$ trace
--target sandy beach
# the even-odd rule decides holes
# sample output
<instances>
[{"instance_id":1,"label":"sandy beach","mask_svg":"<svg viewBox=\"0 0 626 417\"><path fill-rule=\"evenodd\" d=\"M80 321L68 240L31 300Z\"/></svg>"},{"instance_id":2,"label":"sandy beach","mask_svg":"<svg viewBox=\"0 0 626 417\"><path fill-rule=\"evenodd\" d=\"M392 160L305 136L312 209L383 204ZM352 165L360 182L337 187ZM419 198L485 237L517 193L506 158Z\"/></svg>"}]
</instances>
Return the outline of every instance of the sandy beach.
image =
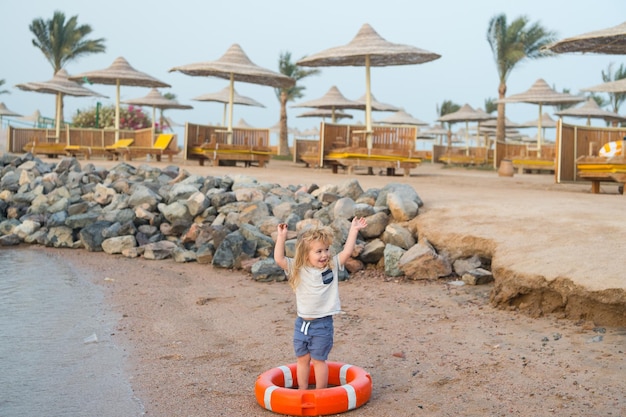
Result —
<instances>
[{"instance_id":1,"label":"sandy beach","mask_svg":"<svg viewBox=\"0 0 626 417\"><path fill-rule=\"evenodd\" d=\"M338 184L356 177L363 189L378 188L392 181L411 184L425 203L414 224L420 234L439 248L467 255L490 256L497 283L479 286L455 286L445 280L417 281L386 277L376 270L361 271L339 285L344 313L335 318L335 344L330 359L360 366L372 375L374 389L370 402L348 415L361 416L626 416L626 327L614 321L621 316L601 302L611 299L624 301L623 254L626 249L626 224L623 220L625 199L611 183L602 187L602 194L591 194L589 184L555 184L552 175L516 175L511 178L498 177L495 172L422 164L407 177L340 173L302 167L287 161L272 161L267 168L199 167L196 162L177 162L183 169L201 175L248 175L258 180L282 184ZM290 343L296 301L287 283L259 283L244 272L219 269L195 263L179 264L171 260L154 261L75 250L40 249L60 258L103 288L107 302L120 319L111 339L128 353L130 381L148 416L274 416L259 406L253 396L256 376L269 369L295 361ZM549 309L559 288L569 285L572 290L568 309ZM513 281L523 275L531 283L522 288ZM97 166L110 166L116 162L95 160ZM150 163L164 168L170 163ZM527 294L509 294L516 289ZM576 288L584 282L585 291Z\"/></svg>"}]
</instances>

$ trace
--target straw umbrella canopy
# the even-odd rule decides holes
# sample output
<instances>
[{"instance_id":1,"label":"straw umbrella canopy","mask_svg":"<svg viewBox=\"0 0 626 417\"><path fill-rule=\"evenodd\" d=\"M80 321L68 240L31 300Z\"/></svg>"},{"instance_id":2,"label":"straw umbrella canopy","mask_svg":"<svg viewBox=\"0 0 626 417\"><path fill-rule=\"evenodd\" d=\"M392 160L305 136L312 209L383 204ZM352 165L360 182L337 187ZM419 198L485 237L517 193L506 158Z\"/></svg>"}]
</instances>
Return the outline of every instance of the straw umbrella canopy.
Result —
<instances>
[{"instance_id":1,"label":"straw umbrella canopy","mask_svg":"<svg viewBox=\"0 0 626 417\"><path fill-rule=\"evenodd\" d=\"M189 105L181 104L177 101L164 97L156 88L152 88L150 92L145 96L140 98L126 100L122 103L143 106L151 106L152 108L153 131L156 127L156 109L158 108L163 110L168 109L192 109L193 107Z\"/></svg>"},{"instance_id":2,"label":"straw umbrella canopy","mask_svg":"<svg viewBox=\"0 0 626 417\"><path fill-rule=\"evenodd\" d=\"M300 132L300 135L306 137L318 137L320 133L319 129L315 127Z\"/></svg>"},{"instance_id":3,"label":"straw umbrella canopy","mask_svg":"<svg viewBox=\"0 0 626 417\"><path fill-rule=\"evenodd\" d=\"M383 103L378 101L370 91L371 111L375 111L396 112L400 110L400 108L387 103ZM367 98L367 94L362 95L362 96L355 100L355 102L359 103L361 107L365 111Z\"/></svg>"},{"instance_id":4,"label":"straw umbrella canopy","mask_svg":"<svg viewBox=\"0 0 626 417\"><path fill-rule=\"evenodd\" d=\"M570 103L576 103L586 100L581 96L576 96L566 93L560 93L551 88L544 79L538 79L528 90L522 93L512 95L495 102L502 103L512 103L521 102L535 104L539 105L539 113L537 123L538 132L537 139L537 148L538 156L541 157L542 131L542 106L545 104L550 105L554 105Z\"/></svg>"},{"instance_id":5,"label":"straw umbrella canopy","mask_svg":"<svg viewBox=\"0 0 626 417\"><path fill-rule=\"evenodd\" d=\"M481 127L486 128L497 128L497 117L492 119L491 119L481 123ZM507 129L511 128L512 129L519 127L520 127L520 124L513 122L507 117L505 117L505 128Z\"/></svg>"},{"instance_id":6,"label":"straw umbrella canopy","mask_svg":"<svg viewBox=\"0 0 626 417\"><path fill-rule=\"evenodd\" d=\"M92 84L116 85L115 128L115 136L116 142L119 138L120 104L120 85L155 88L170 87L172 86L159 80L145 73L139 71L132 67L124 57L117 57L109 67L104 69L86 72L69 77L70 80L79 81L86 81Z\"/></svg>"},{"instance_id":7,"label":"straw umbrella canopy","mask_svg":"<svg viewBox=\"0 0 626 417\"><path fill-rule=\"evenodd\" d=\"M295 80L282 74L261 67L253 63L238 44L233 44L222 57L215 61L200 62L176 67L169 70L170 72L177 71L193 76L213 76L230 80L229 116L227 132L228 132L228 144L232 143L232 127L234 96L234 82L238 81L269 86L277 88L288 88L295 85Z\"/></svg>"},{"instance_id":8,"label":"straw umbrella canopy","mask_svg":"<svg viewBox=\"0 0 626 417\"><path fill-rule=\"evenodd\" d=\"M413 125L420 126L427 126L428 123L414 117L402 109L401 109L389 116L384 119L380 120L379 123L388 124Z\"/></svg>"},{"instance_id":9,"label":"straw umbrella canopy","mask_svg":"<svg viewBox=\"0 0 626 417\"><path fill-rule=\"evenodd\" d=\"M31 115L19 117L19 120L28 122L32 122L36 124L38 123L42 116L39 110L35 110Z\"/></svg>"},{"instance_id":10,"label":"straw umbrella canopy","mask_svg":"<svg viewBox=\"0 0 626 417\"><path fill-rule=\"evenodd\" d=\"M60 137L60 126L62 122L62 104L63 96L67 95L79 97L86 97L90 96L101 97L108 97L82 86L76 82L69 80L69 75L65 69L60 69L50 80L42 82L28 82L14 86L24 91L30 91L48 94L54 94L56 98L55 126L56 130L56 140L58 141Z\"/></svg>"},{"instance_id":11,"label":"straw umbrella canopy","mask_svg":"<svg viewBox=\"0 0 626 417\"><path fill-rule=\"evenodd\" d=\"M337 111L322 109L318 109L302 113L296 116L296 117L300 118L319 117L324 119L329 118L337 120L339 119L346 118L352 119L354 117L350 114L339 111Z\"/></svg>"},{"instance_id":12,"label":"straw umbrella canopy","mask_svg":"<svg viewBox=\"0 0 626 417\"><path fill-rule=\"evenodd\" d=\"M228 86L217 92L204 94L194 98L191 100L200 101L206 101L219 102L224 104L222 126L225 126L226 122L227 105L229 104L230 98L230 87ZM249 97L245 96L239 95L233 87L233 104L253 106L265 108L265 106L259 102Z\"/></svg>"},{"instance_id":13,"label":"straw umbrella canopy","mask_svg":"<svg viewBox=\"0 0 626 417\"><path fill-rule=\"evenodd\" d=\"M619 79L621 80L612 81L586 88L583 88L582 91L595 92L618 93L626 93L626 79Z\"/></svg>"},{"instance_id":14,"label":"straw umbrella canopy","mask_svg":"<svg viewBox=\"0 0 626 417\"><path fill-rule=\"evenodd\" d=\"M339 90L336 86L332 86L322 97L293 105L292 108L301 108L301 107L331 110L331 119L332 123L336 123L336 110L343 109L355 109L364 108L358 103L352 100L347 99Z\"/></svg>"},{"instance_id":15,"label":"straw umbrella canopy","mask_svg":"<svg viewBox=\"0 0 626 417\"><path fill-rule=\"evenodd\" d=\"M381 37L367 22L361 28L355 37L346 45L330 48L305 58L297 62L297 65L314 67L323 66L364 66L366 71L366 107L365 111L367 140L368 148L372 146L372 136L370 70L370 66L383 66L419 64L438 59L440 55L412 46L392 43Z\"/></svg>"},{"instance_id":16,"label":"straw umbrella canopy","mask_svg":"<svg viewBox=\"0 0 626 417\"><path fill-rule=\"evenodd\" d=\"M605 110L599 107L597 103L593 98L589 98L582 106L566 109L555 113L556 115L583 118L587 118L587 124L589 127L591 118L595 118L602 119L606 121L626 121L626 117L620 115L616 113Z\"/></svg>"},{"instance_id":17,"label":"straw umbrella canopy","mask_svg":"<svg viewBox=\"0 0 626 417\"><path fill-rule=\"evenodd\" d=\"M236 126L242 128L255 128L247 122L242 118L241 117L236 125Z\"/></svg>"},{"instance_id":18,"label":"straw umbrella canopy","mask_svg":"<svg viewBox=\"0 0 626 417\"><path fill-rule=\"evenodd\" d=\"M4 116L8 116L21 117L21 115L8 109L3 101L0 104L0 129L2 126L2 117Z\"/></svg>"},{"instance_id":19,"label":"straw umbrella canopy","mask_svg":"<svg viewBox=\"0 0 626 417\"><path fill-rule=\"evenodd\" d=\"M614 55L622 55L626 54L626 22L616 26L604 29L594 31L571 37L558 41L545 48L556 53L562 53L575 52L605 54Z\"/></svg>"}]
</instances>

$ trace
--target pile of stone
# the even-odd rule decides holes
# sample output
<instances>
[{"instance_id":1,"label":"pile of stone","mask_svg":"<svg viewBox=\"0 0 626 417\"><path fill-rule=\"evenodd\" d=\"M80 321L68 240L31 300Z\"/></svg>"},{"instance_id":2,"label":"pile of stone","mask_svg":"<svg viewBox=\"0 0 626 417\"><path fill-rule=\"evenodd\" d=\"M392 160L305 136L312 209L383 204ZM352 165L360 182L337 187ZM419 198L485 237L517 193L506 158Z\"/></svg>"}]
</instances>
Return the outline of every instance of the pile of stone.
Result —
<instances>
[{"instance_id":1,"label":"pile of stone","mask_svg":"<svg viewBox=\"0 0 626 417\"><path fill-rule=\"evenodd\" d=\"M86 163L83 168L76 158L65 158L56 163L46 163L30 154L18 155L4 154L0 160L0 245L7 246L28 243L60 248L81 248L132 257L142 256L147 259L172 259L177 262L209 263L218 268L247 268L258 281L285 280L284 272L273 262L274 234L279 223L287 223L291 234L286 244L287 256L293 256L298 231L313 225L329 225L335 233L333 251L340 251L354 216L365 217L369 225L361 231L353 257L346 265L347 274L367 268L383 269L387 276L420 279L473 275L485 282L485 261L478 258L452 259L445 252L440 253L425 240L417 241L418 234L411 222L418 214L423 203L414 189L407 184L391 183L380 189L363 190L357 180L351 179L338 186L294 185L283 187L277 184L262 183L249 176L194 176L174 165L161 169L146 164L135 167L123 162L108 170Z\"/></svg>"}]
</instances>

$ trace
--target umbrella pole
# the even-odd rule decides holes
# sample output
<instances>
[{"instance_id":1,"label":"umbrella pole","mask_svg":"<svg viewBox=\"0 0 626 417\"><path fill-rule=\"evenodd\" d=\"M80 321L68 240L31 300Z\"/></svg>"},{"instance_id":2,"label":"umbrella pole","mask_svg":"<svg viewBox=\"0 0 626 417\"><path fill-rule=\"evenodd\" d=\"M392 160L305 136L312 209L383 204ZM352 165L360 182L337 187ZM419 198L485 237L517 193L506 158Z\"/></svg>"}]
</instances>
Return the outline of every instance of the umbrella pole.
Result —
<instances>
[{"instance_id":1,"label":"umbrella pole","mask_svg":"<svg viewBox=\"0 0 626 417\"><path fill-rule=\"evenodd\" d=\"M223 112L223 117L222 126L224 126L226 125L226 121L227 107L228 106L227 103L224 103Z\"/></svg>"},{"instance_id":2,"label":"umbrella pole","mask_svg":"<svg viewBox=\"0 0 626 417\"><path fill-rule=\"evenodd\" d=\"M467 120L466 121L466 136L465 140L466 148L466 156L469 156L469 124Z\"/></svg>"},{"instance_id":3,"label":"umbrella pole","mask_svg":"<svg viewBox=\"0 0 626 417\"><path fill-rule=\"evenodd\" d=\"M156 110L155 106L152 106L152 115L153 121L152 125L153 135L155 134L156 130Z\"/></svg>"},{"instance_id":4,"label":"umbrella pole","mask_svg":"<svg viewBox=\"0 0 626 417\"><path fill-rule=\"evenodd\" d=\"M366 141L367 145L368 153L369 154L372 148L372 134L371 111L371 94L370 85L371 87L370 78L370 56L366 54L365 58L366 68L366 112L365 116L366 120Z\"/></svg>"},{"instance_id":5,"label":"umbrella pole","mask_svg":"<svg viewBox=\"0 0 626 417\"><path fill-rule=\"evenodd\" d=\"M119 139L120 134L119 130L120 112L120 80L116 78L116 101L115 122L115 141L117 142Z\"/></svg>"},{"instance_id":6,"label":"umbrella pole","mask_svg":"<svg viewBox=\"0 0 626 417\"><path fill-rule=\"evenodd\" d=\"M56 96L56 125L55 142L58 143L60 142L60 135L61 113L61 94L59 91Z\"/></svg>"},{"instance_id":7,"label":"umbrella pole","mask_svg":"<svg viewBox=\"0 0 626 417\"><path fill-rule=\"evenodd\" d=\"M541 156L541 152L542 140L541 135L542 137L541 121L542 123L542 103L539 103L539 109L538 130L538 138L537 155L539 159Z\"/></svg>"},{"instance_id":8,"label":"umbrella pole","mask_svg":"<svg viewBox=\"0 0 626 417\"><path fill-rule=\"evenodd\" d=\"M234 91L234 73L231 72L230 77L230 85L229 108L229 122L227 132L227 143L232 145L233 135L232 127L233 117L233 113Z\"/></svg>"},{"instance_id":9,"label":"umbrella pole","mask_svg":"<svg viewBox=\"0 0 626 417\"><path fill-rule=\"evenodd\" d=\"M336 123L335 109L334 105L331 110L331 121L333 124Z\"/></svg>"}]
</instances>

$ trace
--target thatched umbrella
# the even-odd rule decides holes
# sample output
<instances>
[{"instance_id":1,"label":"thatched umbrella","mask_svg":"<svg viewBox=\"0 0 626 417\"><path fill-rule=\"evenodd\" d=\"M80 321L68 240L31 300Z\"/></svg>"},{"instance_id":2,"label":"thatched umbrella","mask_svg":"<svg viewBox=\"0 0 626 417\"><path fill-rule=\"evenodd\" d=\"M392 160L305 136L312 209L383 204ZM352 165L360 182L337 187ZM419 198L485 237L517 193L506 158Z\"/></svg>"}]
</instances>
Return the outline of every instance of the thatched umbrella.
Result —
<instances>
[{"instance_id":1,"label":"thatched umbrella","mask_svg":"<svg viewBox=\"0 0 626 417\"><path fill-rule=\"evenodd\" d=\"M85 81L92 84L116 85L115 136L116 142L119 138L120 102L120 85L158 88L171 86L145 73L139 71L134 68L122 57L117 57L109 67L101 70L86 72L69 77L70 80L77 81Z\"/></svg>"},{"instance_id":2,"label":"thatched umbrella","mask_svg":"<svg viewBox=\"0 0 626 417\"><path fill-rule=\"evenodd\" d=\"M400 108L386 103L379 102L370 91L371 110L373 111L396 112L400 110ZM367 98L367 94L365 94L354 101L358 103L362 106L361 109L365 110L366 106Z\"/></svg>"},{"instance_id":3,"label":"thatched umbrella","mask_svg":"<svg viewBox=\"0 0 626 417\"><path fill-rule=\"evenodd\" d=\"M232 143L232 127L234 96L234 82L239 81L270 86L277 88L288 88L295 85L295 80L282 74L261 67L253 63L244 52L238 44L233 44L222 57L215 61L200 62L176 67L169 70L170 72L174 71L178 71L191 76L212 76L230 80L229 118L228 123L228 144Z\"/></svg>"},{"instance_id":4,"label":"thatched umbrella","mask_svg":"<svg viewBox=\"0 0 626 417\"><path fill-rule=\"evenodd\" d=\"M238 122L236 126L242 128L253 128L253 126L248 123L242 118L238 121Z\"/></svg>"},{"instance_id":5,"label":"thatched umbrella","mask_svg":"<svg viewBox=\"0 0 626 417\"><path fill-rule=\"evenodd\" d=\"M626 54L626 22L619 25L605 29L590 32L564 39L547 46L546 49L556 53L562 53L575 52L620 55Z\"/></svg>"},{"instance_id":6,"label":"thatched umbrella","mask_svg":"<svg viewBox=\"0 0 626 417\"><path fill-rule=\"evenodd\" d=\"M364 108L358 103L352 100L347 99L339 90L336 86L332 86L322 97L304 102L293 105L292 108L299 108L303 107L330 110L331 112L331 122L336 123L336 110L343 109L355 109Z\"/></svg>"},{"instance_id":7,"label":"thatched umbrella","mask_svg":"<svg viewBox=\"0 0 626 417\"><path fill-rule=\"evenodd\" d=\"M581 89L584 91L595 92L618 93L626 93L626 79L621 79L619 80L613 81L600 84L587 88Z\"/></svg>"},{"instance_id":8,"label":"thatched umbrella","mask_svg":"<svg viewBox=\"0 0 626 417\"><path fill-rule=\"evenodd\" d=\"M620 115L616 113L605 110L599 107L597 103L593 98L589 98L582 106L566 109L555 113L556 115L583 118L587 118L587 124L589 127L591 118L596 118L611 122L619 122L626 121L626 117Z\"/></svg>"},{"instance_id":9,"label":"thatched umbrella","mask_svg":"<svg viewBox=\"0 0 626 417\"><path fill-rule=\"evenodd\" d=\"M389 124L411 125L420 126L427 126L428 123L414 117L402 109L383 119L378 121L378 123Z\"/></svg>"},{"instance_id":10,"label":"thatched umbrella","mask_svg":"<svg viewBox=\"0 0 626 417\"><path fill-rule=\"evenodd\" d=\"M224 104L222 126L225 126L226 122L226 118L227 106L230 100L230 87L228 86L217 92L204 94L200 96L194 98L191 100L200 101L204 101L219 102ZM265 108L265 106L259 102L249 97L239 95L233 87L233 104L253 106Z\"/></svg>"},{"instance_id":11,"label":"thatched umbrella","mask_svg":"<svg viewBox=\"0 0 626 417\"><path fill-rule=\"evenodd\" d=\"M526 92L515 94L497 101L499 103L514 103L519 102L535 104L539 105L539 114L537 122L538 133L537 140L538 157L541 157L542 131L542 107L544 104L551 105L555 105L569 103L576 103L586 100L581 96L576 96L566 93L560 93L551 88L543 79L538 79Z\"/></svg>"},{"instance_id":12,"label":"thatched umbrella","mask_svg":"<svg viewBox=\"0 0 626 417\"><path fill-rule=\"evenodd\" d=\"M100 97L108 97L84 87L76 82L69 80L69 75L65 69L60 69L50 80L42 82L28 82L14 86L24 91L30 91L56 95L56 101L55 123L56 131L56 142L60 137L60 126L62 122L62 104L63 96L67 95L79 97L87 97L91 96Z\"/></svg>"},{"instance_id":13,"label":"thatched umbrella","mask_svg":"<svg viewBox=\"0 0 626 417\"><path fill-rule=\"evenodd\" d=\"M465 130L466 140L466 146L469 147L469 122L481 122L496 118L496 116L491 115L481 110L476 110L466 103L460 109L455 112L449 113L439 118L438 121L451 123L460 122L465 122L466 126ZM450 146L450 142L448 142L448 146Z\"/></svg>"},{"instance_id":14,"label":"thatched umbrella","mask_svg":"<svg viewBox=\"0 0 626 417\"><path fill-rule=\"evenodd\" d=\"M331 118L331 120L338 120L344 118L352 119L353 115L339 111L330 110L322 109L318 109L302 113L295 117L302 118L308 118L317 117L325 119L326 118Z\"/></svg>"},{"instance_id":15,"label":"thatched umbrella","mask_svg":"<svg viewBox=\"0 0 626 417\"><path fill-rule=\"evenodd\" d=\"M366 130L368 149L372 146L371 140L372 134L370 72L370 66L387 66L419 64L438 59L440 55L411 46L392 43L385 40L368 24L364 24L354 38L346 45L331 48L312 55L297 62L297 65L318 67L319 66L364 66L366 70Z\"/></svg>"},{"instance_id":16,"label":"thatched umbrella","mask_svg":"<svg viewBox=\"0 0 626 417\"><path fill-rule=\"evenodd\" d=\"M21 117L21 115L8 109L3 101L1 104L0 102L0 129L2 126L2 117L4 116L8 116Z\"/></svg>"},{"instance_id":17,"label":"thatched umbrella","mask_svg":"<svg viewBox=\"0 0 626 417\"><path fill-rule=\"evenodd\" d=\"M156 127L156 109L158 108L163 110L168 109L192 109L192 106L178 103L178 101L166 98L154 87L146 96L139 98L126 100L122 103L143 106L152 106L153 131Z\"/></svg>"}]
</instances>

